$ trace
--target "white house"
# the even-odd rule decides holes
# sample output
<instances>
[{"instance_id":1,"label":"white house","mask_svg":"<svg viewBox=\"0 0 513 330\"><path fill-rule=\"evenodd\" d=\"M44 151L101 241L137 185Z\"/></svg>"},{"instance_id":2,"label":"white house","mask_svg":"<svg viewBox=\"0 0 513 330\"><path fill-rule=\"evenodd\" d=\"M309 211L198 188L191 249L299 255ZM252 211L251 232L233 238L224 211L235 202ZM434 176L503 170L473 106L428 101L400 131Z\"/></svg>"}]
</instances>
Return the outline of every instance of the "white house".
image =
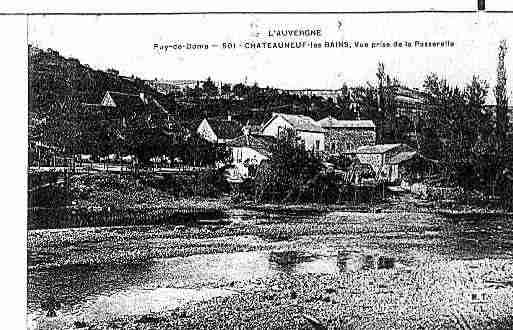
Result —
<instances>
[{"instance_id":1,"label":"white house","mask_svg":"<svg viewBox=\"0 0 513 330\"><path fill-rule=\"evenodd\" d=\"M254 176L254 173L250 173L250 168L254 168L264 160L268 160L271 155L272 146L276 143L275 138L271 136L254 135L246 134L229 142L228 144L232 149L232 154L233 162L242 177Z\"/></svg>"},{"instance_id":2,"label":"white house","mask_svg":"<svg viewBox=\"0 0 513 330\"><path fill-rule=\"evenodd\" d=\"M297 115L278 113L273 113L272 118L270 119L262 125L262 135L278 138L285 129L292 129L298 136L305 145L306 149L317 152L323 152L325 149L325 130L314 120L310 117L302 115Z\"/></svg>"}]
</instances>

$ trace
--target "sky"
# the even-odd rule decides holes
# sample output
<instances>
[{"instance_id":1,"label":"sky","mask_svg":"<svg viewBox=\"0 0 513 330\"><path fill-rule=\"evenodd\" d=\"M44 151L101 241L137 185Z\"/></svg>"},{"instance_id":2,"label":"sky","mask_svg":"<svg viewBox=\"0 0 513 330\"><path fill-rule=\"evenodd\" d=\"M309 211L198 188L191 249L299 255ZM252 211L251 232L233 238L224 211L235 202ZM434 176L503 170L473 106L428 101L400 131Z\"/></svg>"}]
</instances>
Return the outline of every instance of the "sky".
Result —
<instances>
[{"instance_id":1,"label":"sky","mask_svg":"<svg viewBox=\"0 0 513 330\"><path fill-rule=\"evenodd\" d=\"M510 49L505 61L509 80L508 90L511 96L513 89L513 13L470 13L325 14L227 14L157 15L29 16L28 39L30 43L44 49L53 48L64 56L77 58L83 63L97 69L115 68L125 75L133 75L146 79L155 78L173 80L184 79L203 80L209 77L217 81L257 83L261 85L287 89L339 89L343 83L354 86L376 81L377 62L383 62L388 73L407 86L421 88L426 74L433 72L448 79L451 84L462 86L476 74L487 81L492 88L495 84L498 45L501 39L507 39ZM382 48L260 49L246 49L238 47L244 42L267 41L303 41L339 40L373 42L416 41L453 41L455 47L437 48ZM159 51L154 49L154 44L166 45L191 43L198 44L220 44L232 41L237 45L237 49L212 48L197 50L177 50ZM266 36L271 29L320 29L322 37L290 37L283 39ZM491 88L487 103L495 103Z\"/></svg>"}]
</instances>

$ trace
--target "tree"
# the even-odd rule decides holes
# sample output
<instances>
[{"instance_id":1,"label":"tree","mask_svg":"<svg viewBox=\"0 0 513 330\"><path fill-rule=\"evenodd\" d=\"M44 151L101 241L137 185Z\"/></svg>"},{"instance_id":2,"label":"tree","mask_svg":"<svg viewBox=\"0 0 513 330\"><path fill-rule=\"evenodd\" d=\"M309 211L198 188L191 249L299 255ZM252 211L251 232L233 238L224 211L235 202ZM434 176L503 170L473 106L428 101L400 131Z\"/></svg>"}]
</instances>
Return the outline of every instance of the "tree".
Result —
<instances>
[{"instance_id":1,"label":"tree","mask_svg":"<svg viewBox=\"0 0 513 330\"><path fill-rule=\"evenodd\" d=\"M229 95L231 92L231 85L228 83L223 83L221 87L221 91L222 95Z\"/></svg>"},{"instance_id":2,"label":"tree","mask_svg":"<svg viewBox=\"0 0 513 330\"><path fill-rule=\"evenodd\" d=\"M503 151L504 142L506 141L506 135L508 131L508 104L507 89L506 85L507 81L505 62L504 62L507 51L507 47L506 40L502 40L499 45L497 72L497 84L494 90L496 101L496 126L499 152Z\"/></svg>"},{"instance_id":3,"label":"tree","mask_svg":"<svg viewBox=\"0 0 513 330\"><path fill-rule=\"evenodd\" d=\"M255 198L260 199L267 197L278 197L285 198L319 174L321 167L321 161L311 152L306 150L296 134L293 130L285 130L278 140L272 151L272 155L269 160L268 165L257 171L257 175L255 180L256 190Z\"/></svg>"},{"instance_id":4,"label":"tree","mask_svg":"<svg viewBox=\"0 0 513 330\"><path fill-rule=\"evenodd\" d=\"M202 88L204 93L209 97L213 97L218 95L218 89L210 77L208 77L206 81L203 84Z\"/></svg>"},{"instance_id":5,"label":"tree","mask_svg":"<svg viewBox=\"0 0 513 330\"><path fill-rule=\"evenodd\" d=\"M232 89L234 93L237 97L241 97L247 96L249 88L249 87L241 83L237 83L239 84L235 84Z\"/></svg>"},{"instance_id":6,"label":"tree","mask_svg":"<svg viewBox=\"0 0 513 330\"><path fill-rule=\"evenodd\" d=\"M491 130L490 121L490 113L486 111L484 107L489 88L488 83L477 76L473 76L472 80L462 91L459 87L450 86L446 80L434 74L429 74L424 81L424 90L427 96L427 116L419 123L420 131L420 142L421 152L428 157L441 160L445 165L446 177L452 181L468 188L477 183L478 179L476 173L473 169L477 168L476 162L480 161L482 155L491 151L476 147L479 145L484 146L489 139Z\"/></svg>"},{"instance_id":7,"label":"tree","mask_svg":"<svg viewBox=\"0 0 513 330\"><path fill-rule=\"evenodd\" d=\"M336 102L340 110L340 114L338 117L341 119L353 119L355 115L351 113L351 106L352 102L350 89L349 88L346 83L344 83L340 91L340 93L337 97Z\"/></svg>"}]
</instances>

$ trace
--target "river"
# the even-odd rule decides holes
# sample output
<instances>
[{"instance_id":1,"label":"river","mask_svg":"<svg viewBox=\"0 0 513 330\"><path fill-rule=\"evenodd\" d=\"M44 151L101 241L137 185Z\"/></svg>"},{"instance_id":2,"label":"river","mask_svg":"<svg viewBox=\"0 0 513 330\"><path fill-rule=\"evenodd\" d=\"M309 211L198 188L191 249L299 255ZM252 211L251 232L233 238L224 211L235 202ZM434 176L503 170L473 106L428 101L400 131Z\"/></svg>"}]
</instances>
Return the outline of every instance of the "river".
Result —
<instances>
[{"instance_id":1,"label":"river","mask_svg":"<svg viewBox=\"0 0 513 330\"><path fill-rule=\"evenodd\" d=\"M46 318L48 297L53 296L59 303L57 318L68 325L75 321L92 321L113 319L127 315L142 315L169 310L185 304L221 296L236 294L241 288L261 279L271 278L287 272L333 274L344 272L364 272L369 269L392 268L414 268L426 263L451 260L513 259L513 231L510 216L501 216L449 219L431 214L408 213L400 214L340 213L335 212L322 215L303 215L267 214L234 209L230 215L231 224L238 232L248 230L243 239L238 235L228 236L227 240L239 244L235 250L214 249L211 253L201 253L178 257L152 257L134 262L89 264L70 262L66 264L45 261L48 249L42 248L43 244L29 244L28 291L28 327L35 328ZM113 236L107 235L101 240L73 241L62 249L95 250L99 254L110 252L101 248L129 240L141 250L171 244L164 233L175 232L173 228L124 227ZM42 233L47 239L56 236L80 236L81 232L90 232L91 228L56 230ZM191 245L208 242L209 246L219 244L211 236L197 239ZM290 231L285 238L261 235L275 230ZM98 235L113 232L113 228L97 228L93 231ZM296 258L290 262L279 262L292 251ZM29 232L29 242L37 242L36 233ZM301 228L296 234L294 227Z\"/></svg>"}]
</instances>

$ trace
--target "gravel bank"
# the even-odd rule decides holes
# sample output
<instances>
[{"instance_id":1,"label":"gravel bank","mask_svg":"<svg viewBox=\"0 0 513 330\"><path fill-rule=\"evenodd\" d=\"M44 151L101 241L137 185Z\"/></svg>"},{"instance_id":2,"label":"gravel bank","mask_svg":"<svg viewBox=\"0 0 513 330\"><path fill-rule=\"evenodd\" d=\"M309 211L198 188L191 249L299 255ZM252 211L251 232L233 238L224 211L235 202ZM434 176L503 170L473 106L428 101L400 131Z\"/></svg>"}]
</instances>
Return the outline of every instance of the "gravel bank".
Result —
<instances>
[{"instance_id":1,"label":"gravel bank","mask_svg":"<svg viewBox=\"0 0 513 330\"><path fill-rule=\"evenodd\" d=\"M314 329L312 322L318 321L320 326L330 329L470 329L509 329L513 324L513 264L511 260L482 260L478 261L458 261L425 265L416 269L400 268L362 272L348 272L337 275L314 275L310 274L283 276L269 280L261 280L248 283L232 283L232 288L241 294L211 300L175 309L165 313L136 317L130 317L114 321L89 325L91 329L250 329Z\"/></svg>"}]
</instances>

